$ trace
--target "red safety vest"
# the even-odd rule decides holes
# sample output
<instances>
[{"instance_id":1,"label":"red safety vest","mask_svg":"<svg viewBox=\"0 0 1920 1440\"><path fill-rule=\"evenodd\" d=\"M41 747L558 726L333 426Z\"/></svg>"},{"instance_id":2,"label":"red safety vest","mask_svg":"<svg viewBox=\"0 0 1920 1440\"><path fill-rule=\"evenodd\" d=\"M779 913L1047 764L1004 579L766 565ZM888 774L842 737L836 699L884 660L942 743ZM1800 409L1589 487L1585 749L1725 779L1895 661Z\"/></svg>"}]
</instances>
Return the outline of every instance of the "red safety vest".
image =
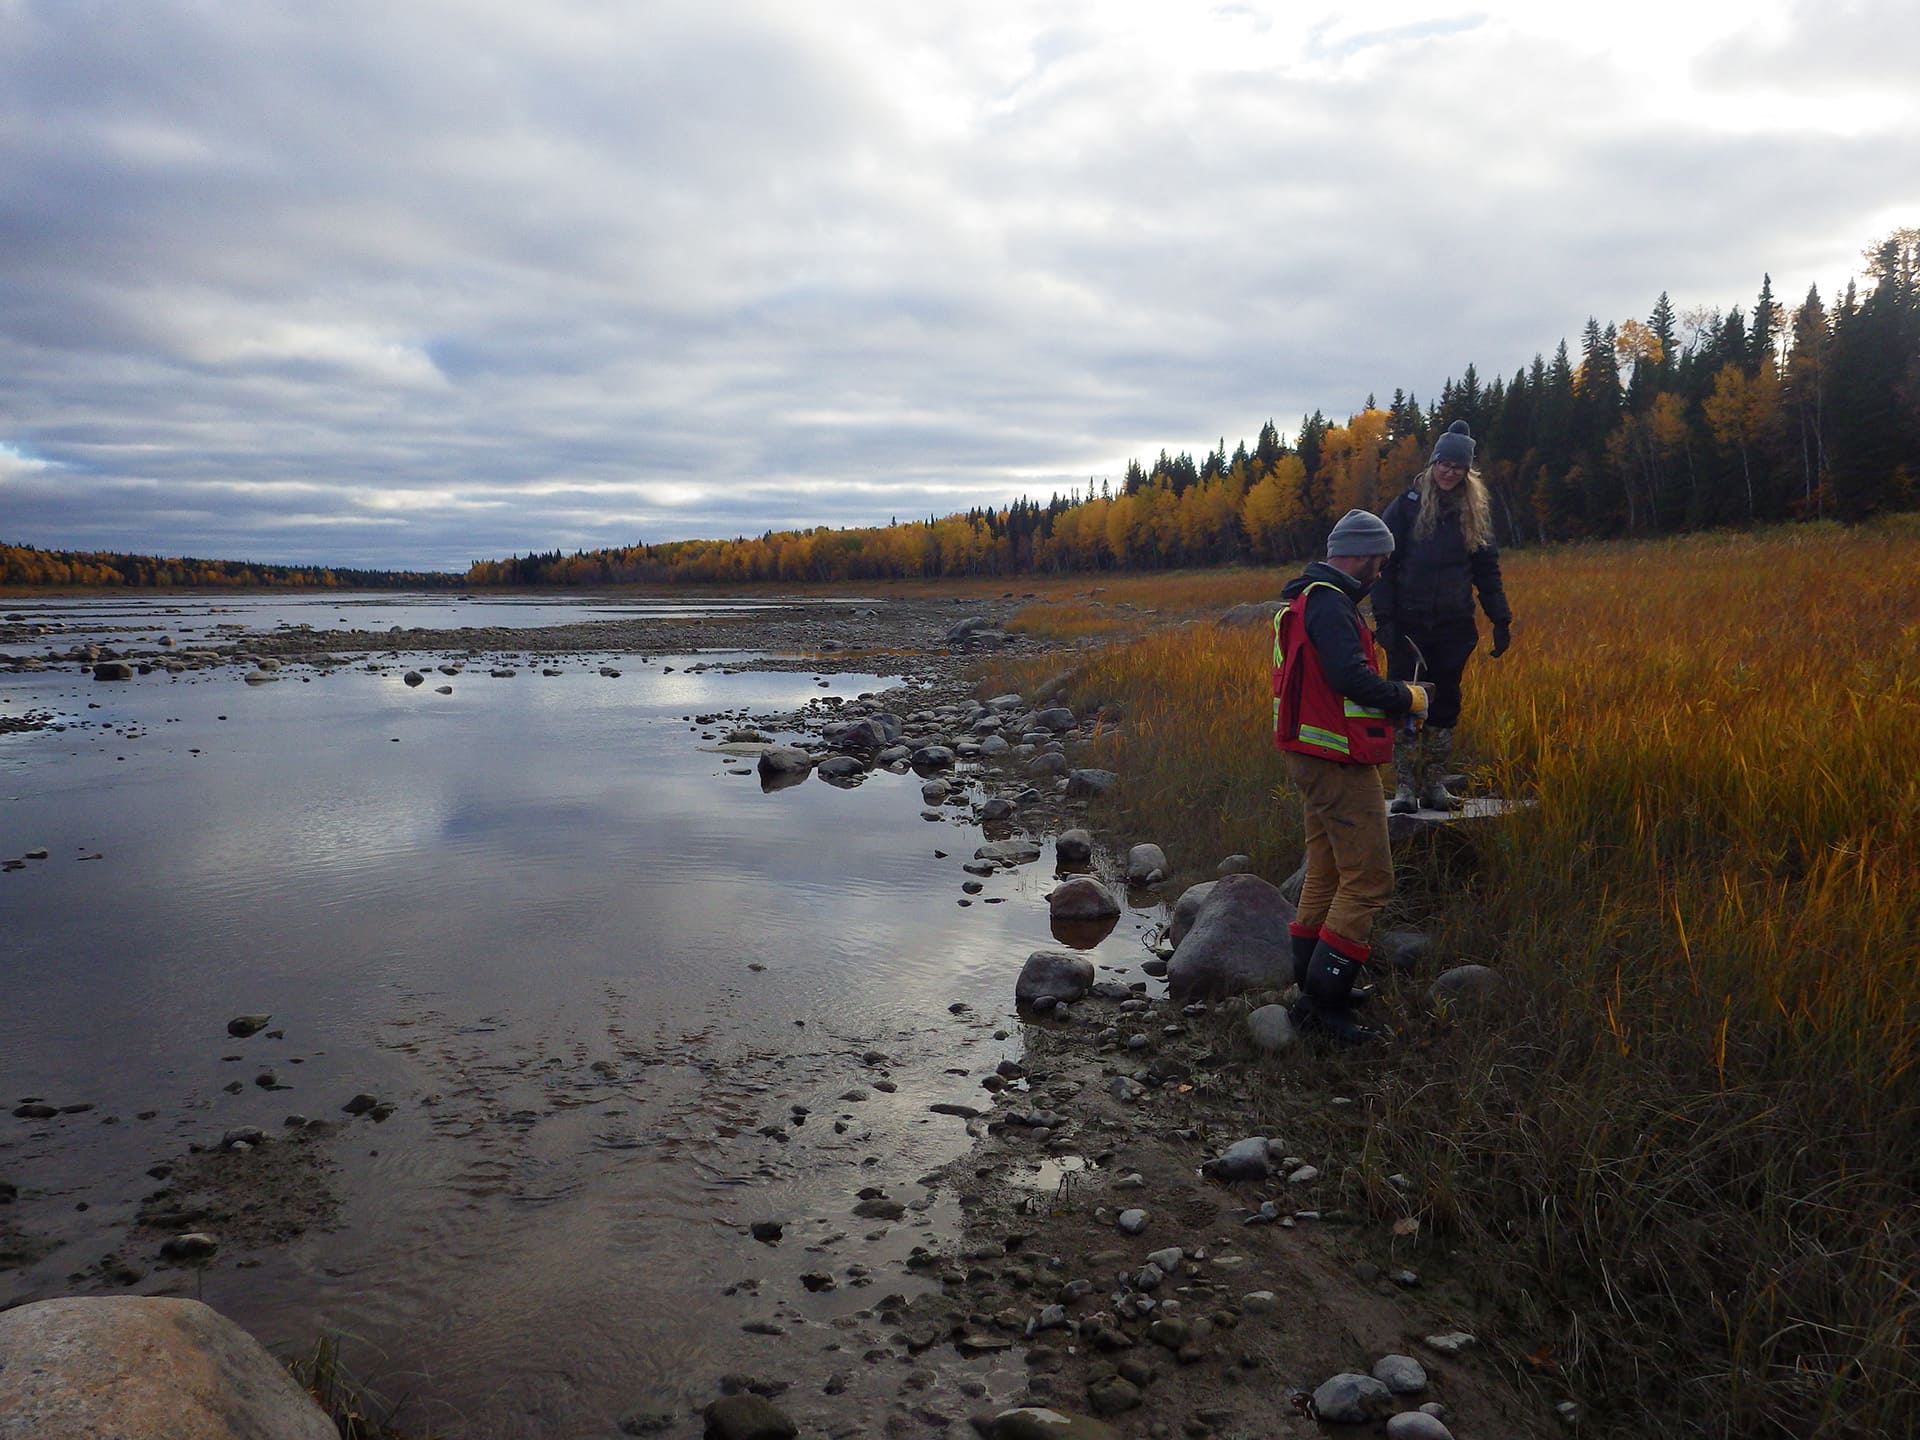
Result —
<instances>
[{"instance_id":1,"label":"red safety vest","mask_svg":"<svg viewBox=\"0 0 1920 1440\"><path fill-rule=\"evenodd\" d=\"M1310 584L1273 616L1274 642L1272 670L1274 739L1277 748L1353 764L1382 765L1392 759L1392 729L1384 711L1364 706L1341 695L1329 682L1317 651L1305 633L1306 600L1316 587L1339 593L1337 587L1323 580ZM1380 667L1371 630L1356 616L1364 655L1377 674Z\"/></svg>"}]
</instances>

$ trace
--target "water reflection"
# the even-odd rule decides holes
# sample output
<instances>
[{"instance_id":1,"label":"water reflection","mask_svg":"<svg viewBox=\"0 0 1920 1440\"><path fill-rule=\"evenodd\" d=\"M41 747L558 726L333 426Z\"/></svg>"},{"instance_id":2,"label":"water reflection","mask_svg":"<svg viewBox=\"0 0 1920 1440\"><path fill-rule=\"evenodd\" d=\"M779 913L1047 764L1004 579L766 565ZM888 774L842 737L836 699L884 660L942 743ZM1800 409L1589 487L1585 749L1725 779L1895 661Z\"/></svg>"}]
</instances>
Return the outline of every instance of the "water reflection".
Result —
<instances>
[{"instance_id":1,"label":"water reflection","mask_svg":"<svg viewBox=\"0 0 1920 1440\"><path fill-rule=\"evenodd\" d=\"M13 1216L57 1243L44 1258L0 1275L0 1303L92 1287L88 1268L113 1247L150 1265L153 1243L125 1241L151 1167L242 1123L278 1130L290 1110L330 1119L359 1090L399 1104L384 1125L355 1119L333 1147L341 1224L273 1250L223 1256L203 1278L207 1299L277 1343L307 1345L323 1327L344 1328L390 1384L434 1397L428 1420L479 1435L607 1434L610 1417L648 1400L677 1404L768 1352L739 1326L774 1321L816 1354L806 1330L868 1303L859 1265L904 1288L886 1261L953 1223L952 1200L915 1183L967 1143L962 1123L927 1107L979 1095L978 1078L1020 1051L1011 982L1027 952L1050 943L1042 864L985 878L984 906L953 905L980 832L956 810L928 825L913 774L763 791L691 731L683 715L789 709L821 694L810 677L629 666L619 681L577 665L558 678L455 676L451 697L358 669L250 689L225 676L95 687L70 675L0 676L0 699L75 716L74 730L6 737L0 752L8 835L49 849L49 860L0 877L0 1043L8 1093L94 1103L88 1114L0 1131L0 1174L23 1185ZM852 1196L869 1183L924 1207L891 1227L852 1219ZM1092 942L1101 964L1136 965L1143 915ZM269 1011L282 1038L226 1036L227 1018ZM137 1289L194 1293L182 1272L155 1268ZM769 1249L746 1233L757 1219L782 1219L790 1240ZM882 688L883 676L843 676L833 694ZM811 1293L800 1272L833 1273L836 1289ZM291 1090L250 1083L264 1066Z\"/></svg>"}]
</instances>

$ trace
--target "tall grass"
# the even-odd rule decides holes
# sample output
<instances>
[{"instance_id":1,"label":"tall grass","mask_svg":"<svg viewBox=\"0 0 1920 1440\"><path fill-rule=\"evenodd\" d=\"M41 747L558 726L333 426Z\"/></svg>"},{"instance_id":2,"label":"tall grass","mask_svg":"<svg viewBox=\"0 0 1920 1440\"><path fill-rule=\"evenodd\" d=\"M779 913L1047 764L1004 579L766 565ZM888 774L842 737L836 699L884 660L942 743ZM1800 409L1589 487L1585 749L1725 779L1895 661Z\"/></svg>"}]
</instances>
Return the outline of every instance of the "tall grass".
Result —
<instances>
[{"instance_id":1,"label":"tall grass","mask_svg":"<svg viewBox=\"0 0 1920 1440\"><path fill-rule=\"evenodd\" d=\"M1349 1202L1422 1218L1424 1234L1469 1257L1496 1346L1585 1400L1595 1421L1628 1414L1637 1433L1817 1437L1920 1434L1920 713L1920 535L1911 527L1855 532L1808 529L1517 555L1507 566L1518 621L1511 655L1472 663L1460 739L1477 779L1537 804L1478 834L1476 870L1432 906L1406 901L1449 959L1484 961L1505 976L1504 1001L1486 1025L1427 1019L1408 986L1400 1016L1403 1042L1375 1061L1308 1059L1291 1079L1324 1085L1328 1068L1369 1093L1371 1128L1327 1131L1356 1154L1345 1178ZM1101 742L1130 789L1125 823L1204 871L1219 854L1245 849L1275 878L1298 859L1296 824L1267 741L1266 632L1193 625L1105 651L1083 664L1073 698L1120 706L1122 724ZM1405 1194L1380 1179L1398 1170L1414 1182Z\"/></svg>"}]
</instances>

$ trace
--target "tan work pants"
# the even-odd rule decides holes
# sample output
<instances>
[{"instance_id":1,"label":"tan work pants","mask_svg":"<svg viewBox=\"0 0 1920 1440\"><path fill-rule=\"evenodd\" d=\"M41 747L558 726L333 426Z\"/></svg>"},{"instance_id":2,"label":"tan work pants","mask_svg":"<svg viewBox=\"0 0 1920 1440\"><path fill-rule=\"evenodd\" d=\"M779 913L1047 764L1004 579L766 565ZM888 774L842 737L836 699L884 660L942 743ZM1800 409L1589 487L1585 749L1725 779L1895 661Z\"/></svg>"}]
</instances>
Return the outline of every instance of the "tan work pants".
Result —
<instances>
[{"instance_id":1,"label":"tan work pants","mask_svg":"<svg viewBox=\"0 0 1920 1440\"><path fill-rule=\"evenodd\" d=\"M1302 797L1305 816L1306 869L1297 911L1297 922L1304 926L1324 926L1346 940L1366 945L1375 917L1393 891L1393 870L1385 800L1377 766L1332 761L1289 751L1283 756L1290 778Z\"/></svg>"}]
</instances>

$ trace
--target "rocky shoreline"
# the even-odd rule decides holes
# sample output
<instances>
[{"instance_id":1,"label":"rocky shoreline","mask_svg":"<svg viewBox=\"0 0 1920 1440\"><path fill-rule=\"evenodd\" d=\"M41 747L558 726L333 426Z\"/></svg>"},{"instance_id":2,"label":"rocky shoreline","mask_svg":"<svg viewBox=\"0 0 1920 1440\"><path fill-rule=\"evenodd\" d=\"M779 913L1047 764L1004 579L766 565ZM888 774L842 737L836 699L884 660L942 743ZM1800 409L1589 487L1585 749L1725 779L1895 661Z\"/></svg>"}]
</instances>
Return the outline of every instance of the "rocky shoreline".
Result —
<instances>
[{"instance_id":1,"label":"rocky shoreline","mask_svg":"<svg viewBox=\"0 0 1920 1440\"><path fill-rule=\"evenodd\" d=\"M978 1103L934 1106L967 1126L969 1152L921 1182L957 1203L958 1236L907 1255L906 1269L935 1288L913 1299L894 1293L850 1317L830 1356L787 1373L726 1375L703 1419L711 1435L935 1435L967 1419L993 1439L1317 1434L1323 1422L1404 1439L1553 1433L1564 1420L1474 1347L1474 1297L1447 1257L1412 1229L1370 1222L1340 1206L1346 1172L1363 1166L1369 1120L1365 1067L1308 1058L1272 1019L1277 987L1170 998L1163 985L1171 943L1127 966L1032 991L1015 1010L1026 1058L982 1070ZM855 786L876 767L918 775L928 817L967 812L986 836L967 868L980 875L1053 861L1061 897L1125 891L1149 900L1168 867L1116 837L1090 834L1087 809L1125 780L1084 760L1089 740L1125 716L1075 711L1068 670L1023 694L975 697L980 649L1039 650L1001 628L1018 601L892 601L670 622L606 621L536 630L274 631L207 648L40 642L45 655L8 654L25 638L0 626L0 667L126 666L128 671L240 670L256 684L301 666L403 668L407 658L437 651L461 672L510 670L517 657L593 665L601 657L757 652L737 666L904 675L899 689L765 717L698 716L702 742L754 761L766 789L809 781ZM218 1148L182 1160L198 1193L255 1170L259 1149L287 1155L285 1192L324 1196L324 1125L290 1138L226 1136ZM281 1216L266 1189L228 1205L258 1222L246 1243L271 1244L326 1215ZM1270 1114L1276 1094L1302 1107L1301 1139L1247 1132L1256 1091ZM1110 931L1113 913L1075 918L1057 901L1054 932L1069 955ZM839 1366L856 1353L894 1397L882 1413L849 1408L850 1394L872 1391ZM617 1419L624 1434L690 1433L695 1414L640 1411ZM883 1224L903 1216L901 1202L863 1194L853 1213ZM157 1208L142 1229L179 1238L193 1221ZM1022 957L1008 957L1007 1001L1022 987ZM762 729L799 733L798 743L774 744ZM989 1375L1021 1375L1013 1395ZM1191 926L1206 896L1184 906Z\"/></svg>"}]
</instances>

